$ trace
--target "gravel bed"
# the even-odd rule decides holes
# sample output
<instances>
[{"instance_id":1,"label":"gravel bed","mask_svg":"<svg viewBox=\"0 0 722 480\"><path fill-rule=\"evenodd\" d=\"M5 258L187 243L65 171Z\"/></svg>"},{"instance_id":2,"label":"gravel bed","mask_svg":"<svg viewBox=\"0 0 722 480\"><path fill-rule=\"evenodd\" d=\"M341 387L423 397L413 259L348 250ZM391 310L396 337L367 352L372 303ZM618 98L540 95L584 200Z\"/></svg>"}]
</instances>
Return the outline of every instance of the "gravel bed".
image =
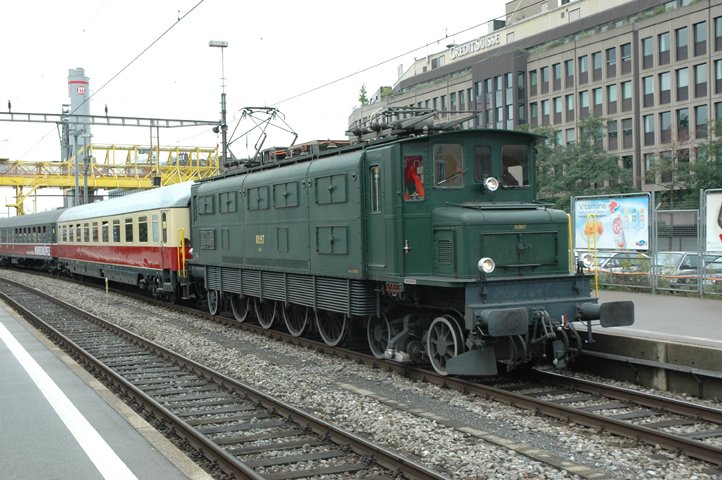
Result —
<instances>
[{"instance_id":1,"label":"gravel bed","mask_svg":"<svg viewBox=\"0 0 722 480\"><path fill-rule=\"evenodd\" d=\"M325 355L210 322L174 313L140 302L86 287L63 280L33 277L18 271L0 269L0 276L23 281L43 291L60 296L94 314L115 321L121 326L300 408L320 416L332 423L383 444L444 473L453 479L562 479L587 477L621 479L669 479L722 480L722 469L664 450L574 424L561 423L520 409L404 378L394 374ZM546 456L557 459L551 465L545 461ZM610 382L630 388L628 384Z\"/></svg>"}]
</instances>

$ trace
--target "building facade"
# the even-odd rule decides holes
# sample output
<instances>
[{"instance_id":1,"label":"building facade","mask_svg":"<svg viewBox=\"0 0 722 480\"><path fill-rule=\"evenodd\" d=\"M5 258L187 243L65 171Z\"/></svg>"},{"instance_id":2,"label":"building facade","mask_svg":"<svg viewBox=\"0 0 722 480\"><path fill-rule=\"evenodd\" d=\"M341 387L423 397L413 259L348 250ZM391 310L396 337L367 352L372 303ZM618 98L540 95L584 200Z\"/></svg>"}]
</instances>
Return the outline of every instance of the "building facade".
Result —
<instances>
[{"instance_id":1,"label":"building facade","mask_svg":"<svg viewBox=\"0 0 722 480\"><path fill-rule=\"evenodd\" d=\"M593 115L604 118L607 124L603 146L608 152L619 156L621 166L631 171L634 186L644 190L655 190L667 179L645 182L645 174L659 158L668 158L676 162L694 162L697 146L708 139L709 126L722 118L722 0L547 0L515 0L507 3L507 21L490 23L489 33L460 45L450 44L446 50L419 60L405 72L388 95L374 95L375 103L355 109L349 120L350 127L364 127L371 113L385 107L418 107L435 109L437 121L444 122L473 116L463 122L463 127L502 128L513 129L525 124L532 126L552 126L560 144L573 144L579 136L578 120Z\"/></svg>"}]
</instances>

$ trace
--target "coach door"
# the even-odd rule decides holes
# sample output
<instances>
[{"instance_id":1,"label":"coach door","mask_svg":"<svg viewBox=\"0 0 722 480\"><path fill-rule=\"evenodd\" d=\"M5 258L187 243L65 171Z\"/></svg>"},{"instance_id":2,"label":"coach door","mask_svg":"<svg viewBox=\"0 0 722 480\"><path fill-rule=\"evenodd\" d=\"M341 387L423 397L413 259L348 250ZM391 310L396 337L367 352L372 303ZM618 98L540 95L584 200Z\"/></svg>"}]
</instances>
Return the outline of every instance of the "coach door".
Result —
<instances>
[{"instance_id":1,"label":"coach door","mask_svg":"<svg viewBox=\"0 0 722 480\"><path fill-rule=\"evenodd\" d=\"M164 270L170 267L170 262L172 251L168 251L167 248L169 240L169 230L170 210L161 210L160 215L160 237L161 269Z\"/></svg>"},{"instance_id":2,"label":"coach door","mask_svg":"<svg viewBox=\"0 0 722 480\"><path fill-rule=\"evenodd\" d=\"M389 260L387 256L388 252L388 239L386 233L386 226L387 218L391 215L390 206L386 199L386 182L391 172L386 171L389 163L385 161L389 150L368 152L365 163L365 206L366 228L366 260L369 278L382 278L387 274Z\"/></svg>"}]
</instances>

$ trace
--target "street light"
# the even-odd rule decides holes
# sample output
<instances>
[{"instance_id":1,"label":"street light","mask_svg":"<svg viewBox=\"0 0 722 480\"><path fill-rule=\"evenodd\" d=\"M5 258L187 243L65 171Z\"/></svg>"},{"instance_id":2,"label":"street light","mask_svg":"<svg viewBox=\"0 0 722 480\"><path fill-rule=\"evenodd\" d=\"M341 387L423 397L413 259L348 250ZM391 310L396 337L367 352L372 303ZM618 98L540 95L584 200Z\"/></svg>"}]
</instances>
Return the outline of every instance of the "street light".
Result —
<instances>
[{"instance_id":1,"label":"street light","mask_svg":"<svg viewBox=\"0 0 722 480\"><path fill-rule=\"evenodd\" d=\"M224 57L223 51L228 45L227 41L213 41L209 41L209 47L213 47L220 48L221 52L221 64L222 68L221 77L221 122L222 146L222 160L221 165L225 168L227 161L227 140L226 109L225 86Z\"/></svg>"}]
</instances>

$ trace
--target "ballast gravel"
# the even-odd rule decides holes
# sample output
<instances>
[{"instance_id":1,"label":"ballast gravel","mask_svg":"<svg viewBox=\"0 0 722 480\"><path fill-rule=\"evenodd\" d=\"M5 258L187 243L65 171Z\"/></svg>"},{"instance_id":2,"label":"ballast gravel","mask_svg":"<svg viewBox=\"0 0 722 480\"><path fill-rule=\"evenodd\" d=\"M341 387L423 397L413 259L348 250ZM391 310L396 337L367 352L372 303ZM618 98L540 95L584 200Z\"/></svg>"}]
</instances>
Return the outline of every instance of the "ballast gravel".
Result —
<instances>
[{"instance_id":1,"label":"ballast gravel","mask_svg":"<svg viewBox=\"0 0 722 480\"><path fill-rule=\"evenodd\" d=\"M20 281L65 300L179 353L300 408L322 417L331 423L382 444L428 466L453 479L575 479L588 478L613 479L722 480L722 469L663 449L574 424L564 423L517 408L405 378L395 374L294 346L197 318L180 314L61 279L40 278L15 270L0 270L0 276Z\"/></svg>"}]
</instances>

